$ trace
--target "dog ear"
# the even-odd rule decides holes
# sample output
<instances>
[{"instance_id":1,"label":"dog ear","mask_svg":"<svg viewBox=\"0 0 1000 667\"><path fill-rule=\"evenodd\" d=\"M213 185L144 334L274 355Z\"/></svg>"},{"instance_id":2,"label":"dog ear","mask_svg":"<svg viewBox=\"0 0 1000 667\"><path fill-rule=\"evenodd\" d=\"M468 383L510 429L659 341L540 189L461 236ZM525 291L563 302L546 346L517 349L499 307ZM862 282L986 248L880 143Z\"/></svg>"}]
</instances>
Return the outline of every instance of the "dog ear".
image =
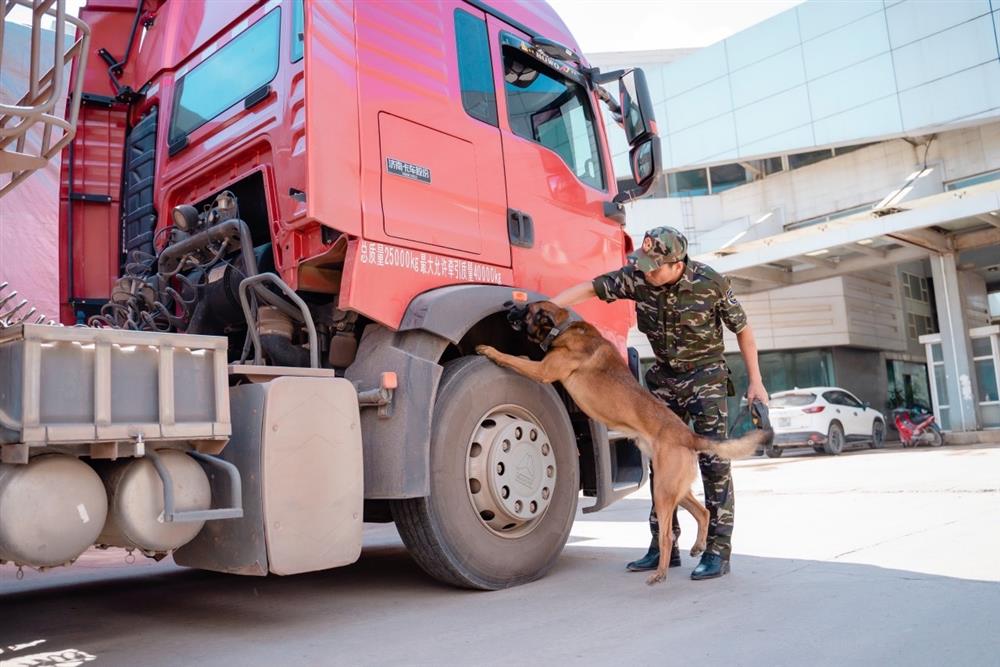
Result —
<instances>
[{"instance_id":1,"label":"dog ear","mask_svg":"<svg viewBox=\"0 0 1000 667\"><path fill-rule=\"evenodd\" d=\"M549 316L552 322L553 326L562 327L570 318L570 310L563 308L558 308L554 311L549 311Z\"/></svg>"}]
</instances>

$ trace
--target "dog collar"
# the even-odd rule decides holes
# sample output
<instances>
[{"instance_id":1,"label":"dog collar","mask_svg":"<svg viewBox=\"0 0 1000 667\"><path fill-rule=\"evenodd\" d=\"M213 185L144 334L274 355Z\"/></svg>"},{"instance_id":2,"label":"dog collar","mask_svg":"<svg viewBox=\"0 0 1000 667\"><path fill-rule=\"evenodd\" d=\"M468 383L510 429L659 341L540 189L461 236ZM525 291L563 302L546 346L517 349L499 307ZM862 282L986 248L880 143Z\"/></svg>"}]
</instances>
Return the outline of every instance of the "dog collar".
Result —
<instances>
[{"instance_id":1,"label":"dog collar","mask_svg":"<svg viewBox=\"0 0 1000 667\"><path fill-rule=\"evenodd\" d=\"M562 330L558 328L553 326L550 331L540 344L541 349L545 352L547 352L552 343L562 332Z\"/></svg>"}]
</instances>

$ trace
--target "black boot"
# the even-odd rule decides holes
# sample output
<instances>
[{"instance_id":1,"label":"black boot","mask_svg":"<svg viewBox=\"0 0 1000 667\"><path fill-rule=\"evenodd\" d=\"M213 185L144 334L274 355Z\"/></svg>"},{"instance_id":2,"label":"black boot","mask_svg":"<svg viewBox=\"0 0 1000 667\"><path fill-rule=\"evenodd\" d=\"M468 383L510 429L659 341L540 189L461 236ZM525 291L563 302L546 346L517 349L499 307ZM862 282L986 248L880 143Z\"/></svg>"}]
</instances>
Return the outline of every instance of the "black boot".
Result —
<instances>
[{"instance_id":1,"label":"black boot","mask_svg":"<svg viewBox=\"0 0 1000 667\"><path fill-rule=\"evenodd\" d=\"M691 574L691 579L696 580L700 580L716 578L720 577L728 573L730 569L729 561L716 554L704 553L699 564Z\"/></svg>"},{"instance_id":2,"label":"black boot","mask_svg":"<svg viewBox=\"0 0 1000 667\"><path fill-rule=\"evenodd\" d=\"M658 538L654 537L646 554L640 559L630 562L626 566L627 570L635 572L654 570L659 566L660 551L658 543ZM671 551L669 567L680 567L681 561L678 546L673 544Z\"/></svg>"}]
</instances>

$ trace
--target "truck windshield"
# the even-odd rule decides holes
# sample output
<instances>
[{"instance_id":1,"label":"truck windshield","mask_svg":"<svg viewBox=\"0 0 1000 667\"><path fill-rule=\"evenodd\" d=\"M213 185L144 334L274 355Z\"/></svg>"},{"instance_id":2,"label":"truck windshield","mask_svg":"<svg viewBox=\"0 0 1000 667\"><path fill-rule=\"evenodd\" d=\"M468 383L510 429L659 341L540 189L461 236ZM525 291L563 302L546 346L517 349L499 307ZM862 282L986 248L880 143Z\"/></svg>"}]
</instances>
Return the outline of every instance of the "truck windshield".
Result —
<instances>
[{"instance_id":1,"label":"truck windshield","mask_svg":"<svg viewBox=\"0 0 1000 667\"><path fill-rule=\"evenodd\" d=\"M174 143L272 80L277 72L280 35L280 9L275 9L228 43L178 80L169 132L169 143Z\"/></svg>"},{"instance_id":2,"label":"truck windshield","mask_svg":"<svg viewBox=\"0 0 1000 667\"><path fill-rule=\"evenodd\" d=\"M605 182L594 124L594 117L587 92L582 86L557 74L529 56L513 48L504 46L505 86L510 126L515 134L543 145L557 153L581 181L597 189L605 189Z\"/></svg>"}]
</instances>

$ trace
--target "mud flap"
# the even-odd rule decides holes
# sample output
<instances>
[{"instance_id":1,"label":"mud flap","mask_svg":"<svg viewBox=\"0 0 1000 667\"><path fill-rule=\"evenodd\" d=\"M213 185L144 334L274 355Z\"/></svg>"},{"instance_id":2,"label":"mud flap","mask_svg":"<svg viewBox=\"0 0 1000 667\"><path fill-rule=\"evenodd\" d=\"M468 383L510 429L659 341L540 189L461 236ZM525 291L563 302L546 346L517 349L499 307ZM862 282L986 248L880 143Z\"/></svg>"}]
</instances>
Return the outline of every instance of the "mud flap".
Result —
<instances>
[{"instance_id":1,"label":"mud flap","mask_svg":"<svg viewBox=\"0 0 1000 667\"><path fill-rule=\"evenodd\" d=\"M362 338L355 363L347 369L346 376L360 391L378 385L380 374L389 371L396 372L399 384L394 393L391 416L383 417L374 409L363 410L361 423L363 432L365 497L371 499L396 499L426 496L429 492L429 459L431 424L438 384L443 369L436 361L448 342L442 338L422 331L396 333L382 327L368 326Z\"/></svg>"}]
</instances>

